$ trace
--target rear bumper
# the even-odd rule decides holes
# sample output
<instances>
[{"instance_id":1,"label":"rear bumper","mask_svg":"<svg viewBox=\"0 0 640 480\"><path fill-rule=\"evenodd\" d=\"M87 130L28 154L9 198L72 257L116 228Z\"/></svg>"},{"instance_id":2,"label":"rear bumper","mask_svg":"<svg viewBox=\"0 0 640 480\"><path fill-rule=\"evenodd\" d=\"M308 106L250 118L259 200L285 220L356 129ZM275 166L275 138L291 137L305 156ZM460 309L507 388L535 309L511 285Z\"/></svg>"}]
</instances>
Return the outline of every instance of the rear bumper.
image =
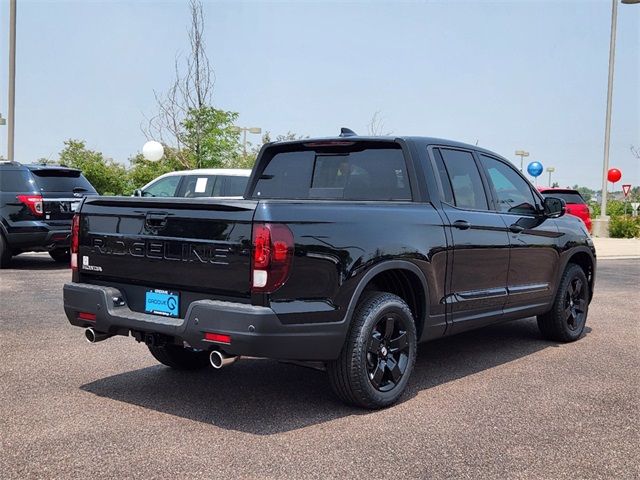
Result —
<instances>
[{"instance_id":1,"label":"rear bumper","mask_svg":"<svg viewBox=\"0 0 640 480\"><path fill-rule=\"evenodd\" d=\"M347 323L282 324L272 308L211 300L199 300L191 303L184 318L172 318L132 311L124 302L121 292L116 288L80 283L66 283L63 288L65 313L71 324L80 327L92 327L98 331L113 334L128 335L130 331L161 334L173 338L177 343L185 342L194 348L206 350L219 349L229 354L295 360L332 360L338 357L346 335ZM214 343L203 339L206 332L226 334L231 337L231 345ZM78 318L78 312L95 313L95 322Z\"/></svg>"},{"instance_id":2,"label":"rear bumper","mask_svg":"<svg viewBox=\"0 0 640 480\"><path fill-rule=\"evenodd\" d=\"M7 241L11 249L29 251L29 250L50 251L59 248L68 248L70 244L70 228L59 227L55 229L14 228L6 234Z\"/></svg>"}]
</instances>

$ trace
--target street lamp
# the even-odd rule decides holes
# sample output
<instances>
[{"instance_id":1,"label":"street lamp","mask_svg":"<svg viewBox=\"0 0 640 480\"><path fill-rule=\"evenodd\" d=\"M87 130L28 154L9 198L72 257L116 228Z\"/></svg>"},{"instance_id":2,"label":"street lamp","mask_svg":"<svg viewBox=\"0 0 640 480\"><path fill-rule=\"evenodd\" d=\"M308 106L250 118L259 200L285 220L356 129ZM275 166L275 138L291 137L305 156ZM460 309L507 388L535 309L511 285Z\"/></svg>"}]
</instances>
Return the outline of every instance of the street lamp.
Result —
<instances>
[{"instance_id":1,"label":"street lamp","mask_svg":"<svg viewBox=\"0 0 640 480\"><path fill-rule=\"evenodd\" d=\"M9 5L10 14L9 25L9 53L8 70L9 74L8 83L8 124L7 141L8 147L7 152L9 161L14 161L15 117L15 80L16 76L15 72L16 66L16 0L10 0Z\"/></svg>"},{"instance_id":2,"label":"street lamp","mask_svg":"<svg viewBox=\"0 0 640 480\"><path fill-rule=\"evenodd\" d=\"M520 167L520 171L523 172L523 161L524 157L528 157L529 156L529 152L522 150L517 150L516 152L515 150L515 155L521 157Z\"/></svg>"},{"instance_id":3,"label":"street lamp","mask_svg":"<svg viewBox=\"0 0 640 480\"><path fill-rule=\"evenodd\" d=\"M551 181L551 174L555 171L555 167L547 167L546 171L548 172L549 176L548 182L548 186L550 187L552 186Z\"/></svg>"},{"instance_id":4,"label":"street lamp","mask_svg":"<svg viewBox=\"0 0 640 480\"><path fill-rule=\"evenodd\" d=\"M609 235L608 227L609 223L609 218L606 214L607 200L607 188L609 164L610 135L611 125L612 95L614 75L615 52L616 36L618 0L612 0L611 30L610 39L609 62L606 115L605 130L603 168L601 206L601 211L599 217L593 220L593 232L595 236L608 237ZM639 4L640 0L622 0L622 4Z\"/></svg>"},{"instance_id":5,"label":"street lamp","mask_svg":"<svg viewBox=\"0 0 640 480\"><path fill-rule=\"evenodd\" d=\"M243 132L243 154L246 158L247 152L246 148L247 140L247 132L254 134L261 134L262 131L260 127L244 127L232 126L232 130L238 133Z\"/></svg>"}]
</instances>

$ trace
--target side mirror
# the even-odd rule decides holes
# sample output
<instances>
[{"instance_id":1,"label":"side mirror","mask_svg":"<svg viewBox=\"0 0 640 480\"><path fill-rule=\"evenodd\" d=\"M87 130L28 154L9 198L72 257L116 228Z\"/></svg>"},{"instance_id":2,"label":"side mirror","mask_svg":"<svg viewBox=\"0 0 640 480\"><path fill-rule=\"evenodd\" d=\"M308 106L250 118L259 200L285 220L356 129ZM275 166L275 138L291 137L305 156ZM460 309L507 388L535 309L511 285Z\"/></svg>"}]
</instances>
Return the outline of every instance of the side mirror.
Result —
<instances>
[{"instance_id":1,"label":"side mirror","mask_svg":"<svg viewBox=\"0 0 640 480\"><path fill-rule=\"evenodd\" d=\"M566 211L566 204L564 200L559 198L553 197L545 197L543 206L545 216L552 218L556 218L560 217L564 215Z\"/></svg>"},{"instance_id":2,"label":"side mirror","mask_svg":"<svg viewBox=\"0 0 640 480\"><path fill-rule=\"evenodd\" d=\"M133 193L133 196L136 197L142 197L143 195L143 193L141 189L135 189Z\"/></svg>"}]
</instances>

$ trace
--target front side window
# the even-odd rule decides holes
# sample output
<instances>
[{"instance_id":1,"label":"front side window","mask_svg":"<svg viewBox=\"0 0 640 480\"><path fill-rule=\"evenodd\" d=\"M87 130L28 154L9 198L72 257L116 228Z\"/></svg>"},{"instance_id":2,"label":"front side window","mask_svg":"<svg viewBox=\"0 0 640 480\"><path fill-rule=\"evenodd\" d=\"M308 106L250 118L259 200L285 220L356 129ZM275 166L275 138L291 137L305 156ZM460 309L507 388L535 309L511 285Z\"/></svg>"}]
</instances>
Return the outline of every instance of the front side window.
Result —
<instances>
[{"instance_id":1,"label":"front side window","mask_svg":"<svg viewBox=\"0 0 640 480\"><path fill-rule=\"evenodd\" d=\"M175 196L177 188L181 177L178 175L172 175L158 180L144 190L143 196L158 197L171 197Z\"/></svg>"},{"instance_id":2,"label":"front side window","mask_svg":"<svg viewBox=\"0 0 640 480\"><path fill-rule=\"evenodd\" d=\"M276 153L271 159L263 171L253 193L254 198L321 199L369 200L387 201L392 200L411 200L411 192L403 153L401 149L393 144L375 145L369 148L356 144L347 147L333 148L320 146L315 149Z\"/></svg>"},{"instance_id":3,"label":"front side window","mask_svg":"<svg viewBox=\"0 0 640 480\"><path fill-rule=\"evenodd\" d=\"M480 175L473 156L470 152L458 150L440 149L440 151L446 172L446 177L443 181L444 185L447 179L450 183L451 194L447 191L449 187L445 187L445 196L452 195L455 206L460 208L478 210L488 210L488 205L486 196ZM444 172L440 174L441 178Z\"/></svg>"},{"instance_id":4,"label":"front side window","mask_svg":"<svg viewBox=\"0 0 640 480\"><path fill-rule=\"evenodd\" d=\"M529 185L513 168L494 158L484 155L480 155L483 166L492 185L497 197L497 206L499 211L508 213L532 215L537 213L535 197Z\"/></svg>"}]
</instances>

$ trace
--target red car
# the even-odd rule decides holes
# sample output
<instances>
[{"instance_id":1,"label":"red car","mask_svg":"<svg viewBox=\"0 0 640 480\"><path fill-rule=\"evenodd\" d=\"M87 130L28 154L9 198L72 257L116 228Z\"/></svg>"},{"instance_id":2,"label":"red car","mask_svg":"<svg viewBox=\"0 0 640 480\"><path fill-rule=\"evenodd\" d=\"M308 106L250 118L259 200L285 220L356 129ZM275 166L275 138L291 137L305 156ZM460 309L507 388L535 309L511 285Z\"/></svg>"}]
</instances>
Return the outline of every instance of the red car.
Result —
<instances>
[{"instance_id":1,"label":"red car","mask_svg":"<svg viewBox=\"0 0 640 480\"><path fill-rule=\"evenodd\" d=\"M570 189L543 187L538 187L538 190L545 196L560 198L566 201L566 213L576 216L582 219L591 234L592 224L589 209L584 199L577 190Z\"/></svg>"}]
</instances>

